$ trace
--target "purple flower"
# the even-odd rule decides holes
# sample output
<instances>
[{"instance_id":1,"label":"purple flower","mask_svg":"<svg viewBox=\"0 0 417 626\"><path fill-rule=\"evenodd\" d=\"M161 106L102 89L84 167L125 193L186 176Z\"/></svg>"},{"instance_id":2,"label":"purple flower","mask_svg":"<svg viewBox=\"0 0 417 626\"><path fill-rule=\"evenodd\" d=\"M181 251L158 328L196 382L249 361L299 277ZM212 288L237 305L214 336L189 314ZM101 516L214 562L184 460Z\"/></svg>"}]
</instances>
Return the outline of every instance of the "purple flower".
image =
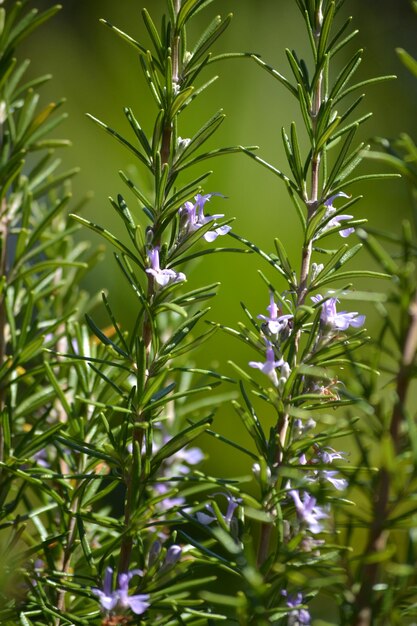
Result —
<instances>
[{"instance_id":1,"label":"purple flower","mask_svg":"<svg viewBox=\"0 0 417 626\"><path fill-rule=\"evenodd\" d=\"M334 470L319 469L321 470L315 470L305 479L309 482L317 482L317 480L326 480L332 484L337 490L342 491L347 487L347 480L343 478L337 478L338 472ZM314 458L309 462L313 464L319 462L330 463L335 459L343 458L343 453L334 451L330 448L331 452L327 452L326 450L319 450L317 453L318 458ZM308 465L307 457L303 453L299 458L300 465ZM314 447L317 452L317 448L315 445Z\"/></svg>"},{"instance_id":2,"label":"purple flower","mask_svg":"<svg viewBox=\"0 0 417 626\"><path fill-rule=\"evenodd\" d=\"M276 368L284 366L285 362L282 358L278 360L275 360L275 356L273 346L267 343L266 356L266 362L260 362L250 361L248 366L259 369L271 379L275 387L277 387L279 383L278 378L276 371Z\"/></svg>"},{"instance_id":3,"label":"purple flower","mask_svg":"<svg viewBox=\"0 0 417 626\"><path fill-rule=\"evenodd\" d=\"M331 448L324 448L319 451L318 455L323 463L331 463L336 459L345 459L346 455L346 453L344 452L340 452L336 451Z\"/></svg>"},{"instance_id":4,"label":"purple flower","mask_svg":"<svg viewBox=\"0 0 417 626\"><path fill-rule=\"evenodd\" d=\"M121 609L125 609L130 608L135 614L139 615L145 612L150 605L149 600L149 594L128 595L128 588L131 578L137 575L141 576L143 574L141 570L136 569L119 575L118 580L119 587L113 591L112 587L113 569L109 567L106 570L103 582L103 590L94 587L91 591L94 595L98 596L101 607L107 611L110 611L117 607Z\"/></svg>"},{"instance_id":5,"label":"purple flower","mask_svg":"<svg viewBox=\"0 0 417 626\"><path fill-rule=\"evenodd\" d=\"M342 478L337 478L338 472L335 470L320 470L319 474L320 478L326 480L332 484L337 490L342 491L346 489L348 483L346 479Z\"/></svg>"},{"instance_id":6,"label":"purple flower","mask_svg":"<svg viewBox=\"0 0 417 626\"><path fill-rule=\"evenodd\" d=\"M182 461L188 465L184 465L183 463L178 463L178 472L181 474L185 474L189 473L190 469L189 465L195 465L200 463L204 458L204 454L200 448L196 447L191 447L189 448L184 448L176 452L175 457L175 461L178 462Z\"/></svg>"},{"instance_id":7,"label":"purple flower","mask_svg":"<svg viewBox=\"0 0 417 626\"><path fill-rule=\"evenodd\" d=\"M37 465L44 468L49 468L50 466L50 462L49 464L47 452L45 448L39 450L33 455L33 459L37 464Z\"/></svg>"},{"instance_id":8,"label":"purple flower","mask_svg":"<svg viewBox=\"0 0 417 626\"><path fill-rule=\"evenodd\" d=\"M328 219L332 215L334 214L336 210L333 206L333 201L338 197L342 197L349 198L349 196L343 192L339 192L334 195L330 197L324 202L324 206L326 207L326 211L324 219ZM324 231L334 227L340 226L340 222L345 220L349 220L353 218L353 216L348 214L342 215L340 214L332 218L325 224ZM356 230L352 227L347 227L349 228L339 230L340 236L346 238Z\"/></svg>"},{"instance_id":9,"label":"purple flower","mask_svg":"<svg viewBox=\"0 0 417 626\"><path fill-rule=\"evenodd\" d=\"M322 531L323 527L319 520L328 518L328 514L320 507L316 505L317 499L306 492L304 492L302 500L298 491L292 488L288 493L293 498L297 514L302 523L314 534L316 534Z\"/></svg>"},{"instance_id":10,"label":"purple flower","mask_svg":"<svg viewBox=\"0 0 417 626\"><path fill-rule=\"evenodd\" d=\"M313 296L312 299L316 304L322 302L322 309L320 318L323 324L339 330L345 330L350 326L357 328L362 326L365 321L365 316L361 315L357 312L349 312L343 311L338 313L336 309L336 303L339 301L335 298L330 298L324 302L322 296L318 294L317 296Z\"/></svg>"},{"instance_id":11,"label":"purple flower","mask_svg":"<svg viewBox=\"0 0 417 626\"><path fill-rule=\"evenodd\" d=\"M214 241L218 236L227 234L231 229L231 227L226 225L216 228L217 225L215 221L217 219L223 218L225 214L217 214L210 216L204 216L204 206L206 202L208 202L213 195L222 195L218 193L209 193L204 195L198 194L195 197L195 204L189 201L185 202L179 211L180 215L184 218L184 222L183 226L187 234L191 234L203 226L213 221L214 230L207 231L204 235L204 239L208 242Z\"/></svg>"},{"instance_id":12,"label":"purple flower","mask_svg":"<svg viewBox=\"0 0 417 626\"><path fill-rule=\"evenodd\" d=\"M233 520L233 516L236 509L239 505L242 499L238 498L235 498L229 494L223 493L218 494L223 495L227 500L228 504L226 514L222 516L227 525L230 526ZM200 511L196 513L197 520L204 525L208 525L212 522L217 520L217 517L214 511L212 506L208 504L206 507L207 513Z\"/></svg>"},{"instance_id":13,"label":"purple flower","mask_svg":"<svg viewBox=\"0 0 417 626\"><path fill-rule=\"evenodd\" d=\"M292 314L279 315L279 309L277 305L274 300L274 295L272 291L270 294L270 303L267 309L269 313L269 316L259 315L257 317L267 322L269 330L272 334L277 334L284 330L288 327L289 320L293 318Z\"/></svg>"},{"instance_id":14,"label":"purple flower","mask_svg":"<svg viewBox=\"0 0 417 626\"><path fill-rule=\"evenodd\" d=\"M168 549L163 563L161 567L161 571L169 569L175 566L179 560L181 556L182 552L182 548L176 544L172 544Z\"/></svg>"},{"instance_id":15,"label":"purple flower","mask_svg":"<svg viewBox=\"0 0 417 626\"><path fill-rule=\"evenodd\" d=\"M151 267L146 269L146 272L152 275L157 283L162 287L166 286L170 283L180 282L186 280L186 276L181 272L178 273L171 269L160 269L159 252L159 246L154 247L149 249L148 253L148 257L151 263Z\"/></svg>"},{"instance_id":16,"label":"purple flower","mask_svg":"<svg viewBox=\"0 0 417 626\"><path fill-rule=\"evenodd\" d=\"M293 609L288 615L288 626L296 626L303 625L307 626L311 624L311 617L308 610L303 608L296 608L303 604L303 597L301 593L297 593L297 595L291 596L287 594L286 590L282 590L282 595L287 598L286 601L287 607Z\"/></svg>"},{"instance_id":17,"label":"purple flower","mask_svg":"<svg viewBox=\"0 0 417 626\"><path fill-rule=\"evenodd\" d=\"M342 491L346 488L348 483L346 479L342 478L337 478L338 471L332 470L320 470L319 473L320 478L326 480L332 484L337 490ZM331 448L326 448L328 449L323 449L318 452L318 456L321 462L326 463L332 463L334 459L344 459L345 453L336 451Z\"/></svg>"},{"instance_id":18,"label":"purple flower","mask_svg":"<svg viewBox=\"0 0 417 626\"><path fill-rule=\"evenodd\" d=\"M148 567L150 568L154 565L156 565L156 570L155 575L163 574L172 569L176 565L180 558L182 553L182 547L176 544L172 544L166 551L162 564L160 562L162 558L162 545L160 541L156 540L152 544L148 553Z\"/></svg>"},{"instance_id":19,"label":"purple flower","mask_svg":"<svg viewBox=\"0 0 417 626\"><path fill-rule=\"evenodd\" d=\"M167 511L173 509L173 508L182 506L185 502L185 498L181 496L176 496L177 489L172 492L172 490L167 484L159 482L154 485L154 489L155 493L161 496L170 492L173 494L168 496L161 500L156 503L158 510L163 511Z\"/></svg>"}]
</instances>

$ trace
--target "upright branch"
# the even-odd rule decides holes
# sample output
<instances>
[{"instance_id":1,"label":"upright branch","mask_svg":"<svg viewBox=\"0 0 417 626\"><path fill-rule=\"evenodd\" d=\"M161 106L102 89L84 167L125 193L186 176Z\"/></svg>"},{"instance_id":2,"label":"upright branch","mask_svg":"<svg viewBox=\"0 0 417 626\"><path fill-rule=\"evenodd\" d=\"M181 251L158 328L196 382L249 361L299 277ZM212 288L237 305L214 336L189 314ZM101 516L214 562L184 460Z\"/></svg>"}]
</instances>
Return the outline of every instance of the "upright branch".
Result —
<instances>
[{"instance_id":1,"label":"upright branch","mask_svg":"<svg viewBox=\"0 0 417 626\"><path fill-rule=\"evenodd\" d=\"M308 143L307 152L302 156L296 124L292 122L289 134L282 128L282 137L291 177L252 153L247 154L284 182L294 205L302 227L301 263L298 271L294 270L283 243L277 238L275 242L276 254L266 254L249 242L243 241L270 263L287 285L283 292L264 276L270 295L267 315L259 314L260 324L247 312L253 332L243 328L237 335L265 358L248 363L268 377L270 385L260 383L249 375L244 378L253 388L255 396L268 403L277 421L267 437L257 407L243 387L243 404L236 403L236 408L255 443L259 459L253 466L259 484L261 505L269 517L261 522L256 561L264 583L271 585L269 593L254 584L251 589L268 614L276 600L277 586L285 591L291 579L290 573L275 577L275 563L281 558L285 560L286 568L291 570L291 558L300 559L300 550L311 555L313 548L319 561L322 552L314 536L321 532L330 512L318 502L332 503L336 501L328 489L344 490L347 485L346 480L337 477L336 469L327 469L327 465L345 455L330 447L332 430L324 435L312 415L319 410L318 423L326 408L354 402L354 397L343 394L340 377L343 373L342 364L363 342L362 328L366 317L358 312L338 311L338 294L347 295L353 281L360 276L384 277L384 273L345 269L345 265L360 249L360 245L349 246L345 241L354 231L358 220L333 205L337 198L347 198L349 207L356 202L343 190L358 179L351 175L361 161L367 147L361 144L351 150L352 141L359 126L368 116L346 121L361 101L343 106L345 97L357 87L350 84L360 61L361 51L356 52L341 69L335 71L339 51L351 41L352 35L343 36L350 20L339 26L334 18L341 3L334 0L297 0L311 46L311 62L299 59L295 51L286 51L294 82L289 80L256 55L254 61L281 83L297 99ZM332 235L340 236L345 242L336 250L323 247L323 241ZM304 594L299 591L295 595L285 592L287 608L303 603ZM310 623L306 610L301 608L287 613L301 623ZM338 280L343 280L344 291L328 287ZM263 614L253 603L252 610L259 615ZM311 472L319 464L324 471Z\"/></svg>"},{"instance_id":2,"label":"upright branch","mask_svg":"<svg viewBox=\"0 0 417 626\"><path fill-rule=\"evenodd\" d=\"M142 214L136 215L121 194L111 202L126 227L129 238L129 247L102 227L78 216L73 216L81 223L110 240L116 248L116 260L138 303L134 322L129 332L122 331L108 299L105 304L113 329L111 337L100 331L91 319L88 324L102 344L112 349L119 362L117 366L125 381L120 386L120 406L110 407L105 419L114 424L116 436L112 433L109 440L114 450L113 475L119 476L124 489L124 503L120 537L112 549L112 558L117 561L117 582L126 585L135 571L146 572L140 586L143 590L151 579L153 541L171 544L170 523L173 518L177 527L185 500L179 493L191 469L203 456L200 449L183 449L207 429L213 418L213 412L196 421L200 401L193 402L193 414L187 415L182 401L189 396L210 391L225 378L207 369L194 369L186 355L212 336L215 328L203 333L195 327L208 309L200 308L201 304L215 295L215 285L203 286L186 292L186 275L178 266L188 267L193 258L235 249L222 247L210 248L211 243L231 230L223 214L205 215L207 202L219 202L220 193L203 193L202 184L211 172L200 173L196 178L183 177L183 171L213 156L241 151L239 145L206 151L200 149L222 123L224 116L221 112L215 114L189 138L180 136L183 111L195 101L212 81L196 86L195 80L213 59L211 47L230 22L231 16L215 18L198 38L191 51L186 48L188 24L206 4L206 0L167 0L167 11L159 32L146 8L141 13L152 44L150 50L106 21L103 22L138 52L146 81L157 108L152 132L147 135L130 107L124 109L135 138L134 144L96 118L91 119L130 150L151 179L153 188L150 194L121 171L122 180L140 203ZM107 590L112 581L113 569L108 566L103 578ZM146 599L136 613L144 612L149 606L149 594L142 594ZM99 367L106 381L109 363L100 362ZM97 591L103 609L107 609L105 592ZM121 600L115 605L122 619L126 608ZM203 481L198 478L195 494L204 489ZM194 564L192 559L181 566L186 571ZM171 610L176 614L174 591ZM181 454L186 464L175 461ZM181 402L181 417L177 409L177 401ZM125 418L120 422L120 410Z\"/></svg>"}]
</instances>

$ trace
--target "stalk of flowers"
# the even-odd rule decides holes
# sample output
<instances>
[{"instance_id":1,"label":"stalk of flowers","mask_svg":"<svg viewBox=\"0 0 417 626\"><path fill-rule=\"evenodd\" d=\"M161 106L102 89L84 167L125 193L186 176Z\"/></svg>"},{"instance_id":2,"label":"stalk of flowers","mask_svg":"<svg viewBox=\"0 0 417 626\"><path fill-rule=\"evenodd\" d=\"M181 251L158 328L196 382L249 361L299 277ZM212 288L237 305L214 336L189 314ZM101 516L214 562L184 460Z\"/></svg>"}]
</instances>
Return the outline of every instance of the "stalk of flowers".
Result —
<instances>
[{"instance_id":1,"label":"stalk of flowers","mask_svg":"<svg viewBox=\"0 0 417 626\"><path fill-rule=\"evenodd\" d=\"M114 245L116 261L138 304L136 320L129 332L122 330L107 298L105 304L113 330L109 338L89 319L90 328L109 349L109 360L93 364L109 382L104 372L110 361L121 373L119 403L107 404L106 422L107 446L115 459L109 463L109 478L118 475L125 494L119 537L106 552L99 569L108 568L109 558L117 561L115 589L108 583L114 572L107 569L102 590L95 588L102 610L124 614L130 610L137 614L148 612L163 619L164 614L181 614L190 590L201 583L199 577L191 576L172 590L149 589L145 575L139 593L128 594L129 583L138 572L144 571L144 547L154 541L169 540L172 526L182 522L179 512L186 504L180 488L193 482L194 497L206 489L204 475L192 478L192 466L203 458L191 443L209 428L213 413L201 412L195 399L192 415L184 411L184 402L195 395L211 392L225 377L206 369L193 369L189 353L211 337L214 329L204 332L198 330L197 323L209 311L199 306L214 295L216 286L210 285L187 291L187 276L193 259L212 252L211 243L231 230L221 213L210 214L207 207L219 203L219 193L203 193L202 186L210 172L183 180L183 171L206 158L239 151L239 146L202 152L201 148L225 117L220 113L209 119L192 137L185 139L178 136L183 111L202 93L204 85L196 89L194 79L207 64L207 51L230 22L230 17L218 18L203 33L192 51L187 50L186 28L191 19L205 4L204 0L181 1L167 2L167 13L160 34L146 9L142 13L152 44L152 52L109 23L103 22L138 51L145 77L158 109L152 134L148 138L131 108L124 109L134 135L135 144L94 117L96 123L128 148L153 182L152 193L146 193L122 172L121 177L143 208L142 219L132 212L123 196L110 200L123 222L129 237L129 246L104 228L75 215L79 222L102 235ZM195 560L191 554L179 563L184 581ZM184 416L180 419L177 414L180 405ZM215 251L232 250L218 246ZM167 427L160 442L164 423Z\"/></svg>"},{"instance_id":2,"label":"stalk of flowers","mask_svg":"<svg viewBox=\"0 0 417 626\"><path fill-rule=\"evenodd\" d=\"M361 52L356 52L331 83L329 77L329 66L337 52L350 40L341 38L346 25L339 26L336 22L333 2L296 0L304 19L312 50L312 70L292 52L286 51L295 82L291 82L257 56L253 59L291 92L299 104L310 149L303 160L299 144L298 132L293 122L289 136L283 128L282 135L291 177L252 153L246 153L284 182L300 219L303 239L299 271L294 270L282 241L275 239L276 253L268 255L246 240L239 238L270 264L287 284L287 289L282 293L262 274L270 293L268 315L258 314L258 321L245 309L250 326L239 331L227 330L255 349L262 358L248 362L251 367L259 370L265 377L258 379L238 369L246 384L250 386L258 400L252 399L242 385L244 403L235 405L254 442L259 459L254 466L260 490L259 503L270 517L261 524L257 561L264 582L271 585L269 593L261 593L265 611L272 610L282 588L286 589L291 570L301 559L311 571L309 588L314 589L314 580L328 551L324 541L311 538L330 528L331 512L328 505L338 502L334 494L345 489L347 481L325 465L337 458L343 458L343 453L331 452L331 433L323 437L319 423L316 430L299 426L311 422L313 412L347 403L339 366L348 362L350 355L363 341L361 330L365 321L363 313L340 310L338 300L346 291L329 291L329 285L338 279L346 283L369 272L346 270L344 266L361 248L357 245L348 246L347 238L354 233L353 216L333 206L339 198L347 199L349 208L357 201L341 191L356 180L350 175L362 158L365 147L361 144L349 154L349 149L357 128L355 124L344 122L355 107L340 111L340 104L354 86L347 86L354 74ZM264 430L260 400L266 402L276 419L268 437ZM336 250L323 250L323 240L338 232L344 243ZM287 571L281 576L275 576L271 553L276 559L285 558ZM341 146L333 167L328 169L327 150L337 144L340 139ZM308 559L301 556L307 546ZM323 264L320 258L323 252L327 255ZM295 613L288 613L290 623ZM320 469L313 469L317 461ZM307 611L301 618L307 620Z\"/></svg>"}]
</instances>

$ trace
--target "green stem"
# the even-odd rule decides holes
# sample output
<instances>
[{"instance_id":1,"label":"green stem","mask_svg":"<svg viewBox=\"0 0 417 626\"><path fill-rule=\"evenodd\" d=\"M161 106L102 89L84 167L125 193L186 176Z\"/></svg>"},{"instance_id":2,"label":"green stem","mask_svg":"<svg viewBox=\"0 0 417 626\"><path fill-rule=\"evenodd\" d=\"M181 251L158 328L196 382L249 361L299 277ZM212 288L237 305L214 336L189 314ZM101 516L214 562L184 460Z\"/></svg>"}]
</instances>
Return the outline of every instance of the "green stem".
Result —
<instances>
[{"instance_id":1,"label":"green stem","mask_svg":"<svg viewBox=\"0 0 417 626\"><path fill-rule=\"evenodd\" d=\"M310 271L313 246L313 241L305 241L303 246L299 281L297 292L297 308L304 303L308 290L308 282ZM321 152L313 153L311 168L311 195L306 203L307 209L307 222L312 218L316 210L319 197ZM276 429L276 448L274 465L277 470L284 462L290 423L290 415L286 412L279 417ZM272 524L264 523L261 528L257 559L258 565L262 565L268 556L270 543L272 535ZM323 76L320 72L312 94L312 105L310 113L313 130L315 134L317 123L317 119L322 99L322 90ZM291 369L295 366L298 360L299 344L302 330L297 330L294 337L294 347L291 360ZM315 40L317 49L319 40L323 18L320 4L316 17L316 25Z\"/></svg>"},{"instance_id":2,"label":"green stem","mask_svg":"<svg viewBox=\"0 0 417 626\"><path fill-rule=\"evenodd\" d=\"M133 546L133 539L130 528L133 507L138 495L132 493L132 470L130 469L126 472L125 479L126 494L125 499L124 521L125 533L122 540L118 566L118 574L128 572ZM168 107L161 139L160 155L162 165L166 164L169 166L173 128L173 121ZM174 98L179 84L180 50L180 35L176 31L174 26L171 45L172 65L172 79ZM146 360L146 372L150 370L152 355L153 327L151 320L151 313L145 313L141 333L145 348ZM138 412L135 418L135 425L133 429L133 441L138 443L141 450L142 448L144 430L137 425L143 420L140 406L140 398L138 398ZM154 277L148 274L147 301L151 305L155 295L155 282ZM177 17L181 6L181 0L175 0L174 8ZM152 242L153 247L160 246L161 242L159 237Z\"/></svg>"},{"instance_id":3,"label":"green stem","mask_svg":"<svg viewBox=\"0 0 417 626\"><path fill-rule=\"evenodd\" d=\"M412 370L417 350L417 293L415 293L408 311L409 323L402 349L402 359L396 379L396 399L393 409L390 423L389 432L396 457L401 451L401 444L400 429L405 417L404 410L412 377ZM368 534L368 539L364 554L369 556L381 553L385 550L389 536L387 521L391 511L390 499L391 476L387 468L382 468L379 474L375 492L374 512L372 524ZM360 575L361 585L354 602L354 608L355 620L352 626L372 626L374 614L373 589L378 580L380 569L380 561L374 560L363 567Z\"/></svg>"}]
</instances>

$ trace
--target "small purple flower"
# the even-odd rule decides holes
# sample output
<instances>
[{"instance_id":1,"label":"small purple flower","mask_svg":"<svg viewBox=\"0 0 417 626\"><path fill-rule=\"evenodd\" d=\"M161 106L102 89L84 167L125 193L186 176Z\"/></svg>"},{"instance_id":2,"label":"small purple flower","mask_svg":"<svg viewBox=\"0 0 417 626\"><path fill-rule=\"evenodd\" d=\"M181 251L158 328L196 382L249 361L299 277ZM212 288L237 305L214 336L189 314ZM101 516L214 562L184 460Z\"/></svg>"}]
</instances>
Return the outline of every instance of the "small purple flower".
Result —
<instances>
[{"instance_id":1,"label":"small purple flower","mask_svg":"<svg viewBox=\"0 0 417 626\"><path fill-rule=\"evenodd\" d=\"M338 193L330 197L323 203L326 208L325 219L329 218L330 216L334 214L336 210L333 206L333 201L338 197L342 197L349 198L349 196L343 192L338 192ZM340 222L345 220L349 220L353 218L353 216L348 214L342 215L340 214L336 216L331 218L326 224L323 230L327 230L334 227L340 226ZM347 227L349 228L339 230L340 236L346 238L356 230L352 227Z\"/></svg>"},{"instance_id":2,"label":"small purple flower","mask_svg":"<svg viewBox=\"0 0 417 626\"><path fill-rule=\"evenodd\" d=\"M230 226L226 225L216 228L217 225L215 220L223 218L225 214L217 214L210 216L204 216L204 206L206 202L208 202L213 195L222 195L218 193L209 193L204 195L198 194L195 197L195 203L188 201L180 208L179 213L184 219L184 228L186 233L189 234L194 232L210 222L214 222L213 224L214 230L207 231L204 235L204 239L208 242L212 242L219 236L227 234L231 230Z\"/></svg>"},{"instance_id":3,"label":"small purple flower","mask_svg":"<svg viewBox=\"0 0 417 626\"><path fill-rule=\"evenodd\" d=\"M319 294L311 298L315 304L322 302L322 309L320 318L323 324L338 330L345 330L350 326L357 328L362 326L365 321L365 315L361 315L357 312L349 312L343 311L338 313L336 309L336 303L339 301L335 298L330 298L324 301L322 296Z\"/></svg>"},{"instance_id":4,"label":"small purple flower","mask_svg":"<svg viewBox=\"0 0 417 626\"><path fill-rule=\"evenodd\" d=\"M161 511L167 511L172 509L176 507L181 507L185 502L185 498L181 496L172 495L168 496L157 502L156 507ZM167 494L172 490L168 485L164 483L159 482L154 485L154 490L156 494L161 495Z\"/></svg>"},{"instance_id":5,"label":"small purple flower","mask_svg":"<svg viewBox=\"0 0 417 626\"><path fill-rule=\"evenodd\" d=\"M319 473L320 478L326 480L332 484L334 488L340 491L345 490L348 484L347 480L343 478L337 478L338 472L335 470L320 470Z\"/></svg>"},{"instance_id":6,"label":"small purple flower","mask_svg":"<svg viewBox=\"0 0 417 626\"><path fill-rule=\"evenodd\" d=\"M277 334L285 330L288 326L289 320L293 318L292 314L279 315L279 309L275 301L273 292L271 292L270 297L270 303L267 309L269 313L269 316L259 315L257 317L265 321L268 325L269 331L273 334Z\"/></svg>"},{"instance_id":7,"label":"small purple flower","mask_svg":"<svg viewBox=\"0 0 417 626\"><path fill-rule=\"evenodd\" d=\"M176 452L175 458L176 462L182 461L188 465L181 463L178 466L178 472L181 474L185 474L189 473L190 469L189 465L196 465L200 463L204 458L204 454L200 448L196 447L192 447L188 448L184 448Z\"/></svg>"},{"instance_id":8,"label":"small purple flower","mask_svg":"<svg viewBox=\"0 0 417 626\"><path fill-rule=\"evenodd\" d=\"M268 343L266 351L266 362L260 362L250 361L248 366L259 369L271 379L275 387L277 387L279 383L276 368L284 366L285 362L282 358L278 360L275 360L275 356L273 346Z\"/></svg>"},{"instance_id":9,"label":"small purple flower","mask_svg":"<svg viewBox=\"0 0 417 626\"><path fill-rule=\"evenodd\" d=\"M314 471L305 479L309 482L317 482L317 480L325 480L331 483L336 490L343 491L347 486L347 480L343 478L337 478L338 472L334 470L319 469ZM330 452L326 450L317 450L318 447L314 446L317 453L317 457L311 459L310 464L313 464L321 462L326 463L331 463L335 459L343 458L344 453L337 452L329 448ZM300 465L305 465L309 464L305 454L301 454L299 458Z\"/></svg>"},{"instance_id":10,"label":"small purple flower","mask_svg":"<svg viewBox=\"0 0 417 626\"><path fill-rule=\"evenodd\" d=\"M37 465L44 468L49 468L50 466L50 462L49 464L47 452L45 448L39 450L33 455L33 459L37 464Z\"/></svg>"},{"instance_id":11,"label":"small purple flower","mask_svg":"<svg viewBox=\"0 0 417 626\"><path fill-rule=\"evenodd\" d=\"M228 504L226 514L222 516L227 525L230 526L233 520L234 513L237 508L241 502L241 499L237 498L225 493L221 493L218 495L223 495L227 500ZM197 520L204 525L208 525L212 522L217 520L216 515L211 505L207 504L205 508L209 512L207 513L200 511L196 513Z\"/></svg>"},{"instance_id":12,"label":"small purple flower","mask_svg":"<svg viewBox=\"0 0 417 626\"><path fill-rule=\"evenodd\" d=\"M288 626L307 626L311 624L311 618L310 614L308 610L304 608L296 608L303 604L303 597L301 593L297 593L297 595L291 596L287 594L286 590L282 590L282 595L287 598L286 601L287 607L294 610L289 613L288 618Z\"/></svg>"},{"instance_id":13,"label":"small purple flower","mask_svg":"<svg viewBox=\"0 0 417 626\"><path fill-rule=\"evenodd\" d=\"M178 273L171 269L160 269L159 250L159 246L154 247L149 249L148 253L148 257L151 263L151 267L146 269L146 272L152 275L157 283L162 287L164 287L170 283L180 282L186 280L186 276L181 272Z\"/></svg>"},{"instance_id":14,"label":"small purple flower","mask_svg":"<svg viewBox=\"0 0 417 626\"><path fill-rule=\"evenodd\" d=\"M347 487L348 483L346 479L342 478L337 478L338 471L332 470L320 470L319 473L320 478L326 480L332 484L337 490L342 491ZM347 453L335 451L331 448L326 449L322 449L318 452L318 456L321 462L326 464L331 463L336 459L344 459Z\"/></svg>"},{"instance_id":15,"label":"small purple flower","mask_svg":"<svg viewBox=\"0 0 417 626\"><path fill-rule=\"evenodd\" d=\"M125 609L130 608L135 614L140 615L146 611L150 607L149 598L149 594L144 594L128 595L128 588L130 580L136 575L143 575L142 571L137 569L119 575L118 580L119 587L113 592L112 587L113 569L109 567L106 570L103 582L103 590L94 587L91 591L94 595L98 596L101 607L107 611L111 611L115 608Z\"/></svg>"},{"instance_id":16,"label":"small purple flower","mask_svg":"<svg viewBox=\"0 0 417 626\"><path fill-rule=\"evenodd\" d=\"M341 452L334 450L331 448L324 448L319 451L318 455L323 463L331 463L336 459L345 459L346 455L346 453L345 452Z\"/></svg>"},{"instance_id":17,"label":"small purple flower","mask_svg":"<svg viewBox=\"0 0 417 626\"><path fill-rule=\"evenodd\" d=\"M321 532L324 526L320 522L320 520L328 518L328 514L320 507L316 505L317 501L316 498L304 491L303 498L302 500L299 493L295 488L288 491L289 495L293 498L297 514L302 523L314 534Z\"/></svg>"},{"instance_id":18,"label":"small purple flower","mask_svg":"<svg viewBox=\"0 0 417 626\"><path fill-rule=\"evenodd\" d=\"M163 563L161 567L161 571L169 569L175 566L179 560L181 556L182 552L182 548L176 544L172 544L168 549Z\"/></svg>"}]
</instances>

